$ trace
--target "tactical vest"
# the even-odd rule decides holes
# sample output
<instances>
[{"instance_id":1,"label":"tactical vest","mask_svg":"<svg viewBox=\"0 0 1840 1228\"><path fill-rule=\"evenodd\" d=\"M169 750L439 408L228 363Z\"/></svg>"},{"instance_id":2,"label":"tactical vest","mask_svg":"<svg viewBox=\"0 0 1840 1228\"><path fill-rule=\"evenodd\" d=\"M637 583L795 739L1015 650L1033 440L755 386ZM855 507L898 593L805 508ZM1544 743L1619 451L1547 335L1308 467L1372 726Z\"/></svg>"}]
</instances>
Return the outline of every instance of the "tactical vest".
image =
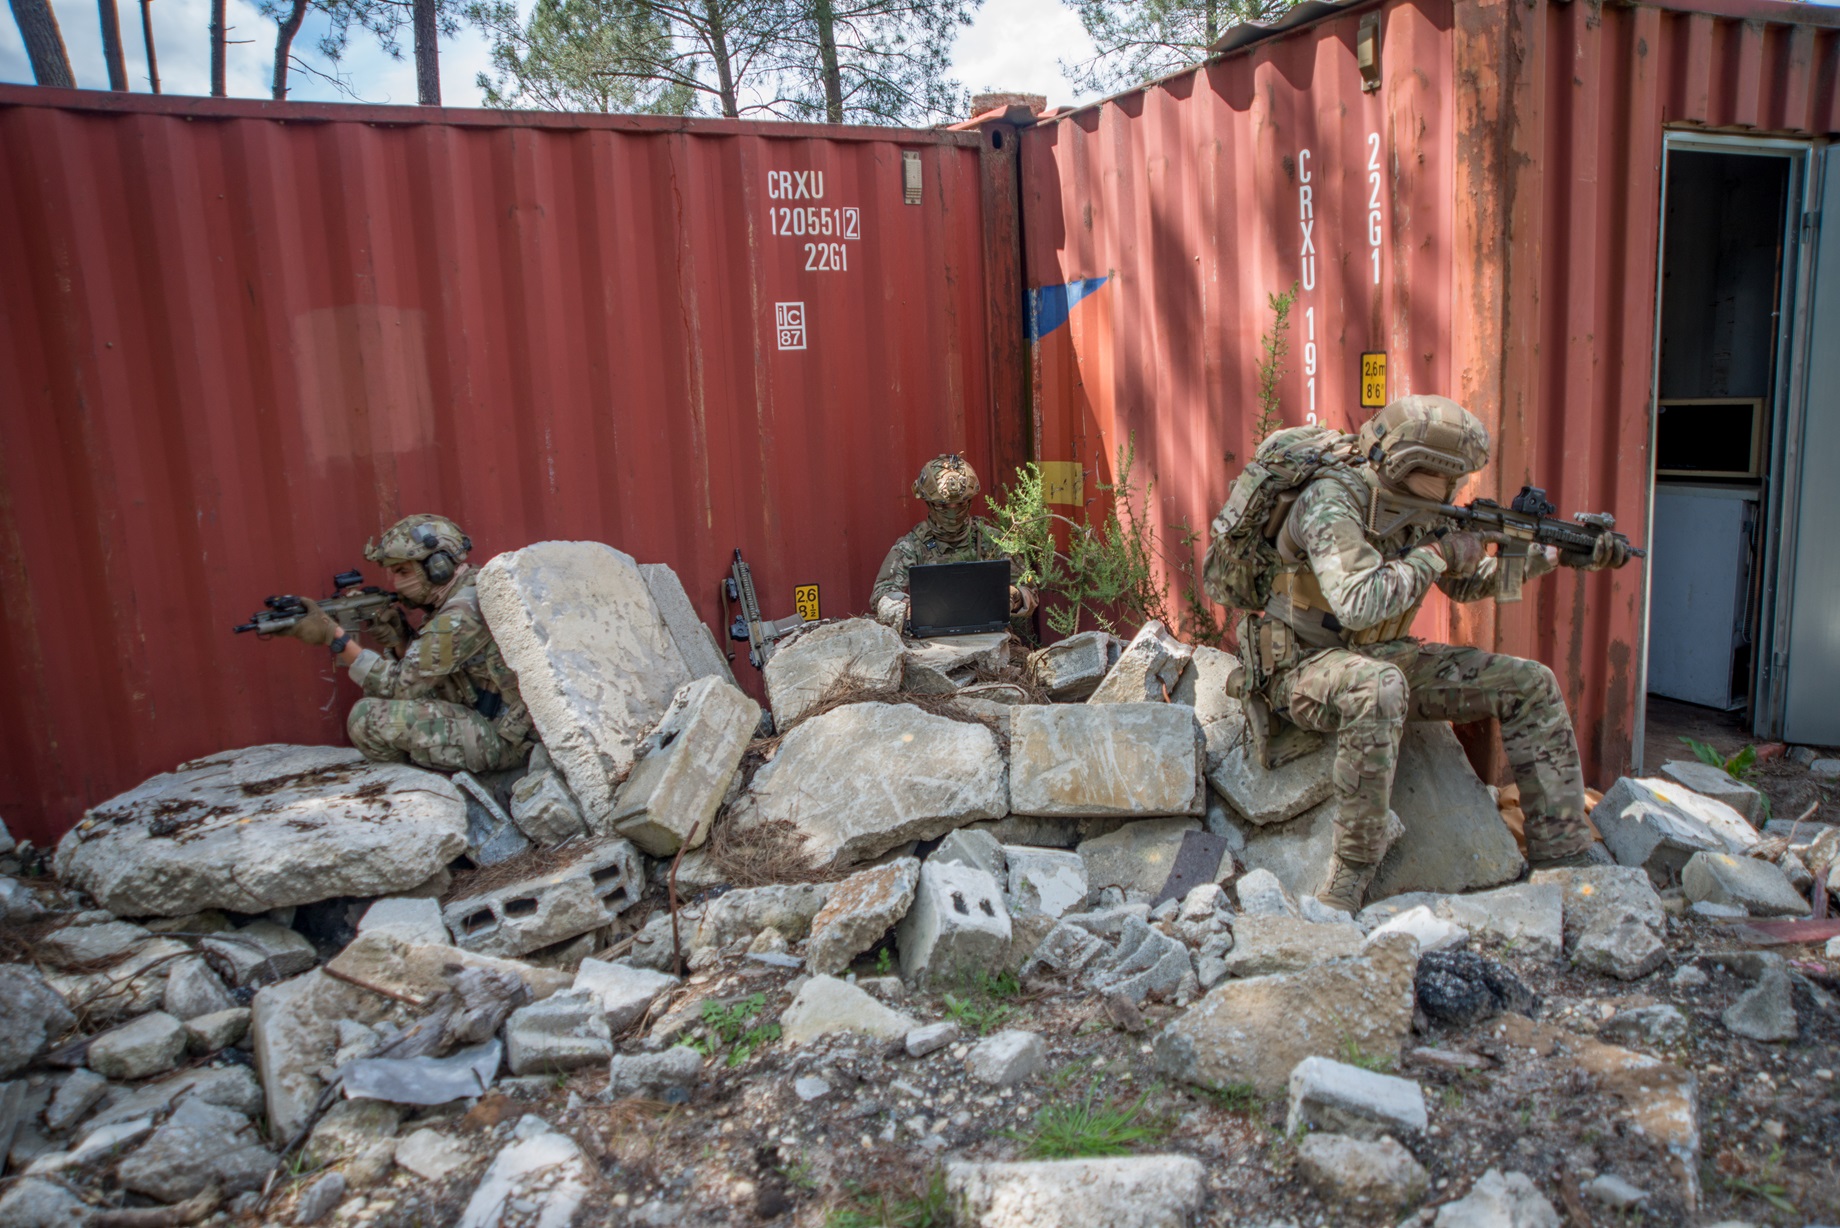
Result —
<instances>
[{"instance_id":1,"label":"tactical vest","mask_svg":"<svg viewBox=\"0 0 1840 1228\"><path fill-rule=\"evenodd\" d=\"M518 687L516 676L504 659L494 639L459 665L452 677L459 685L451 700L473 708L493 724L500 736L511 742L520 742L530 734L532 722ZM479 602L475 573L467 577L429 621L450 607L461 606L490 631Z\"/></svg>"},{"instance_id":2,"label":"tactical vest","mask_svg":"<svg viewBox=\"0 0 1840 1228\"><path fill-rule=\"evenodd\" d=\"M1408 633L1429 592L1429 588L1406 610L1372 627L1352 631L1341 625L1322 591L1302 545L1293 532L1288 515L1294 500L1285 509L1286 515L1275 536L1275 549L1282 564L1271 582L1270 596L1262 612L1291 626L1303 646L1316 649L1339 646L1358 647L1400 639ZM1348 466L1320 472L1320 479L1337 481L1369 503L1373 492L1360 471ZM1363 522L1364 531L1371 529L1371 524Z\"/></svg>"}]
</instances>

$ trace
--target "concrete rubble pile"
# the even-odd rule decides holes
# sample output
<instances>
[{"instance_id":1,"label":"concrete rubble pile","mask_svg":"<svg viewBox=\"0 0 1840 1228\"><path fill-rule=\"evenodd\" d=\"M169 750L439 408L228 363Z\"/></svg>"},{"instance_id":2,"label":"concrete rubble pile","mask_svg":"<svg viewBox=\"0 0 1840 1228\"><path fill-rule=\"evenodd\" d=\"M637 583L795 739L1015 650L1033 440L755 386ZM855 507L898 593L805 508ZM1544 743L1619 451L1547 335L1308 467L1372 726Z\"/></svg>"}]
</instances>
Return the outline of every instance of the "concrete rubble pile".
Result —
<instances>
[{"instance_id":1,"label":"concrete rubble pile","mask_svg":"<svg viewBox=\"0 0 1840 1228\"><path fill-rule=\"evenodd\" d=\"M1587 1040L1557 1041L1524 977L1652 984L1674 963L1682 925L1810 915L1810 894L1840 893L1840 843L1830 827L1765 839L1743 794L1683 769L1616 783L1592 814L1614 864L1532 874L1447 725L1409 727L1393 796L1400 833L1359 916L1316 901L1334 823L1332 743L1272 772L1249 763L1244 716L1224 688L1232 658L1150 624L1128 642L1093 631L1012 660L1003 637L912 645L867 619L820 624L788 638L764 670L773 740L671 571L592 542L551 542L498 557L482 570L481 601L528 698L543 744L522 772L478 780L365 760L337 747L260 746L196 759L94 808L58 845L45 878L21 877L32 852L3 839L0 922L30 937L33 959L0 966L0 1150L0 1224L84 1224L107 1209L170 1208L173 1225L232 1215L293 1223L378 1218L416 1191L449 1191L445 1223L568 1225L609 1204L599 1142L542 1109L560 1082L595 1099L696 1106L725 1070L780 1053L795 1105L835 1103L852 1059L962 1082L954 1097L1039 1095L1087 1028L1129 1032L1160 1087L1283 1101L1301 1189L1367 1217L1407 1214L1430 1195L1425 1146L1446 1111L1420 1082L1452 1057L1425 1037L1490 1027L1620 1090L1621 1124L1679 1178L1669 1199L1696 1206L1701 1157L1694 1075L1669 1059L1690 1025L1673 1006L1634 1005ZM846 1134L918 1139L966 1224L1184 1224L1204 1221L1223 1188L1191 1154L1034 1161L987 1145L948 1155L944 1124L913 1131L890 1115ZM1729 955L1749 986L1713 1024L1753 1044L1795 1042L1799 1001L1824 991L1781 957ZM1536 1182L1510 1165L1440 1199L1438 1225L1559 1222ZM1030 1001L1091 1004L1064 1034L966 1011L976 986L1008 981ZM479 1129L474 1107L523 1102Z\"/></svg>"}]
</instances>

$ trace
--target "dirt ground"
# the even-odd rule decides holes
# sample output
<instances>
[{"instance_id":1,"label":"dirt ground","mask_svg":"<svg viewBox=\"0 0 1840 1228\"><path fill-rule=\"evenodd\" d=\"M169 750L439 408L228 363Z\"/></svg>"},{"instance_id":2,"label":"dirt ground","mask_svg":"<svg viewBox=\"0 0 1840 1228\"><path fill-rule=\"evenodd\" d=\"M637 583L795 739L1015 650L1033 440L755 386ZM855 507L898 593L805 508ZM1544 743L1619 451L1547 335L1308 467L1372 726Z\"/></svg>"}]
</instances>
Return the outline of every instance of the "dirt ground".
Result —
<instances>
[{"instance_id":1,"label":"dirt ground","mask_svg":"<svg viewBox=\"0 0 1840 1228\"><path fill-rule=\"evenodd\" d=\"M1749 731L1744 711L1723 712L1652 695L1648 696L1645 742L1642 755L1644 774L1657 774L1665 761L1695 758L1691 749L1680 739L1685 737L1709 744L1726 756L1734 755L1748 745L1762 745ZM1838 782L1820 780L1785 755L1759 763L1751 783L1771 799L1771 817L1793 819L1817 806L1810 820L1840 825L1840 800L1835 799ZM1840 756L1840 750L1818 748L1825 754Z\"/></svg>"}]
</instances>

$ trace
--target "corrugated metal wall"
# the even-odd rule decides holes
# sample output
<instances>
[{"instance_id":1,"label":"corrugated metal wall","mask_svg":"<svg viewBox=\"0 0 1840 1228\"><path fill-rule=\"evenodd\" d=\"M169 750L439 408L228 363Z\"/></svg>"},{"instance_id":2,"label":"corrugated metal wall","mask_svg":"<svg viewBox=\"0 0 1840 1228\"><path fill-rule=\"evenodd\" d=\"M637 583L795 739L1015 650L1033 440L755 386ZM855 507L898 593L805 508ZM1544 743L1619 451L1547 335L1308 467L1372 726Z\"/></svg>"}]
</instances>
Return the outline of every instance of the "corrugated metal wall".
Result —
<instances>
[{"instance_id":1,"label":"corrugated metal wall","mask_svg":"<svg viewBox=\"0 0 1840 1228\"><path fill-rule=\"evenodd\" d=\"M769 617L791 614L794 584L819 583L826 616L860 610L887 545L919 517L907 486L925 457L962 449L985 471L1019 462L1026 439L1012 142L990 134L206 101L0 87L0 673L9 695L0 746L0 812L17 834L52 837L91 803L199 753L271 740L339 741L353 689L308 648L229 635L272 592L320 593L380 527L406 511L443 510L473 531L478 559L543 538L591 537L677 569L705 621L719 628L718 582L736 545L748 553ZM903 152L920 155L921 200L904 204ZM803 335L781 336L780 304L801 304Z\"/></svg>"},{"instance_id":2,"label":"corrugated metal wall","mask_svg":"<svg viewBox=\"0 0 1840 1228\"><path fill-rule=\"evenodd\" d=\"M1359 421L1362 352L1387 354L1387 396L1443 391L1462 399L1495 430L1496 459L1472 495L1511 496L1524 482L1544 486L1564 511L1609 510L1640 540L1645 530L1660 154L1664 124L1823 134L1840 127L1834 11L1758 0L1713 11L1498 0L1395 0L1350 9L1255 44L1200 68L1024 132L1025 277L1039 305L1034 351L1038 455L1085 466L1089 499L1118 445L1132 438L1158 483L1155 516L1172 545L1184 524L1203 529L1254 442L1261 337L1273 328L1267 296L1297 285L1280 399L1286 424L1316 417L1343 428ZM1521 606L1428 604L1418 632L1540 657L1561 674L1591 780L1606 781L1630 760L1643 586L1635 568L1607 575L1547 577ZM1363 93L1355 50L1365 13L1381 16L1381 88ZM1172 585L1187 583L1178 549L1168 571Z\"/></svg>"}]
</instances>

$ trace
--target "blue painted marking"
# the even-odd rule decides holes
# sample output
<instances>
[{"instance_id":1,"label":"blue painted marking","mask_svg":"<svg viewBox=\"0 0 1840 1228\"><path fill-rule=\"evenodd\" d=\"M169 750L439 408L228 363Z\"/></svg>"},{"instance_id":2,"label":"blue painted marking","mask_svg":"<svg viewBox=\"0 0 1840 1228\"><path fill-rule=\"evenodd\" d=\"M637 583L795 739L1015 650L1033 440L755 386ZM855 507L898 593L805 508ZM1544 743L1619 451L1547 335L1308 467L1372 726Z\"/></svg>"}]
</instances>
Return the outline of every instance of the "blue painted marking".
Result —
<instances>
[{"instance_id":1,"label":"blue painted marking","mask_svg":"<svg viewBox=\"0 0 1840 1228\"><path fill-rule=\"evenodd\" d=\"M1065 324L1073 307L1104 285L1110 277L1079 279L1062 285L1046 286L1029 291L1029 340L1033 343Z\"/></svg>"}]
</instances>

